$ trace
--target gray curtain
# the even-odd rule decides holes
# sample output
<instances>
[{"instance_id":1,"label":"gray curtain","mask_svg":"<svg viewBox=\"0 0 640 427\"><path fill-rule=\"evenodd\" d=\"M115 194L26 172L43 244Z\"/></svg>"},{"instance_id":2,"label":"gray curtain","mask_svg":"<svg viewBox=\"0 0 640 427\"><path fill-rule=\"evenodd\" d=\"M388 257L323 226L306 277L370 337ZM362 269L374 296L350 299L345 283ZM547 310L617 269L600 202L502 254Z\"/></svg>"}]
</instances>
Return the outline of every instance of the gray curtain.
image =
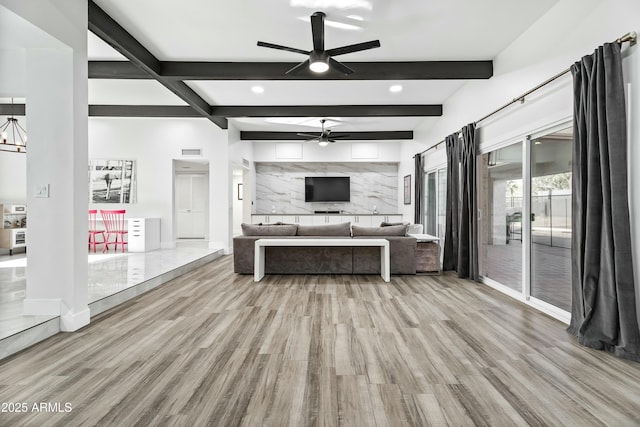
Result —
<instances>
[{"instance_id":1,"label":"gray curtain","mask_svg":"<svg viewBox=\"0 0 640 427\"><path fill-rule=\"evenodd\" d=\"M625 105L620 46L616 43L599 47L593 55L585 57L571 67L574 89L574 105L572 251L572 318L568 330L585 346L609 351L620 357L640 361L640 335L636 311L631 246L627 183L627 137Z\"/></svg>"},{"instance_id":2,"label":"gray curtain","mask_svg":"<svg viewBox=\"0 0 640 427\"><path fill-rule=\"evenodd\" d=\"M423 158L422 154L416 154L414 157L415 167L414 182L415 187L414 204L414 224L422 224L424 216L424 181L423 162Z\"/></svg>"},{"instance_id":3,"label":"gray curtain","mask_svg":"<svg viewBox=\"0 0 640 427\"><path fill-rule=\"evenodd\" d=\"M447 182L445 224L445 230L443 254L443 270L448 271L453 270L457 270L458 252L459 187L459 155L458 134L457 132L445 138L445 143L447 159Z\"/></svg>"},{"instance_id":4,"label":"gray curtain","mask_svg":"<svg viewBox=\"0 0 640 427\"><path fill-rule=\"evenodd\" d=\"M462 128L462 138L460 142L460 189L460 208L457 271L460 278L478 279L478 256L477 233L476 158L475 124L472 123Z\"/></svg>"}]
</instances>

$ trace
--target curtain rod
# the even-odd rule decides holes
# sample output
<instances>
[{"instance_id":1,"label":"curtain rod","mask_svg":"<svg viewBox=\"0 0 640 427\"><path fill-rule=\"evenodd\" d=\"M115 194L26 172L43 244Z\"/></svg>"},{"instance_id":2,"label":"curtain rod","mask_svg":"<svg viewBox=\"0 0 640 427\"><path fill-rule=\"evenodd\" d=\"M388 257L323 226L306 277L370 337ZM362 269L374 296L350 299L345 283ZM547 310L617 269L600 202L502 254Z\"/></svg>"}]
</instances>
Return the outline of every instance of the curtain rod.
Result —
<instances>
[{"instance_id":1,"label":"curtain rod","mask_svg":"<svg viewBox=\"0 0 640 427\"><path fill-rule=\"evenodd\" d=\"M531 89L495 110L479 119L475 122L476 124L494 115L517 102L524 103L525 101L525 97L554 81L566 74L570 72L570 68L568 68L548 79ZM636 45L637 39L637 34L634 32L630 32L615 40L618 43L630 42L630 46ZM443 140L415 155L421 155L432 149L435 149L446 141Z\"/></svg>"}]
</instances>

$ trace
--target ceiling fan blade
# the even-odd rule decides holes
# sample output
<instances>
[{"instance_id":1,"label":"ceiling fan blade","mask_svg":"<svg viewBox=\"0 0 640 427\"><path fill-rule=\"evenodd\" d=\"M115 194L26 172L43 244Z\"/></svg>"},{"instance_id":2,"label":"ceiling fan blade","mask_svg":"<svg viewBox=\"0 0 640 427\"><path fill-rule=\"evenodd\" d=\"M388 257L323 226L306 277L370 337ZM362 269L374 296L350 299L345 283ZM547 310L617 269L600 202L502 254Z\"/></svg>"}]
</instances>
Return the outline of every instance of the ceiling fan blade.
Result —
<instances>
[{"instance_id":1,"label":"ceiling fan blade","mask_svg":"<svg viewBox=\"0 0 640 427\"><path fill-rule=\"evenodd\" d=\"M308 59L288 70L285 74L289 75L289 74L293 75L299 73L309 66L309 61Z\"/></svg>"},{"instance_id":2,"label":"ceiling fan blade","mask_svg":"<svg viewBox=\"0 0 640 427\"><path fill-rule=\"evenodd\" d=\"M313 46L314 50L319 52L324 51L324 19L326 15L322 12L316 12L311 15L312 36L313 40Z\"/></svg>"},{"instance_id":3,"label":"ceiling fan blade","mask_svg":"<svg viewBox=\"0 0 640 427\"><path fill-rule=\"evenodd\" d=\"M332 139L328 139L327 142L331 143L335 143L336 141Z\"/></svg>"},{"instance_id":4,"label":"ceiling fan blade","mask_svg":"<svg viewBox=\"0 0 640 427\"><path fill-rule=\"evenodd\" d=\"M314 139L310 139L303 142L317 142L321 139L317 138L312 138Z\"/></svg>"},{"instance_id":5,"label":"ceiling fan blade","mask_svg":"<svg viewBox=\"0 0 640 427\"><path fill-rule=\"evenodd\" d=\"M356 52L370 49L380 47L380 43L379 40L372 41L354 44L327 50L326 53L331 56L343 55L344 54Z\"/></svg>"},{"instance_id":6,"label":"ceiling fan blade","mask_svg":"<svg viewBox=\"0 0 640 427\"><path fill-rule=\"evenodd\" d=\"M297 133L297 136L307 137L309 138L318 139L319 137L318 135L303 133Z\"/></svg>"},{"instance_id":7,"label":"ceiling fan blade","mask_svg":"<svg viewBox=\"0 0 640 427\"><path fill-rule=\"evenodd\" d=\"M345 65L337 61L332 58L329 58L329 65L336 70L346 75L354 74L354 70L353 70Z\"/></svg>"},{"instance_id":8,"label":"ceiling fan blade","mask_svg":"<svg viewBox=\"0 0 640 427\"><path fill-rule=\"evenodd\" d=\"M264 42L258 41L257 44L258 46L263 47L271 48L281 50L308 55L310 52L295 48Z\"/></svg>"}]
</instances>

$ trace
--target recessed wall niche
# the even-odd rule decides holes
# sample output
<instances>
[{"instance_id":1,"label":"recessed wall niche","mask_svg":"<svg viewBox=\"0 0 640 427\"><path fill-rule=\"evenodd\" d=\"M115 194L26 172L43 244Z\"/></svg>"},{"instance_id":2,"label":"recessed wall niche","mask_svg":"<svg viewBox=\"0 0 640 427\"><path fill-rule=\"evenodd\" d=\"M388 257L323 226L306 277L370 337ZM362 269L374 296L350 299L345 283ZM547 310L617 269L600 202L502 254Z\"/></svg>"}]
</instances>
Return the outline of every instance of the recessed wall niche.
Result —
<instances>
[{"instance_id":1,"label":"recessed wall niche","mask_svg":"<svg viewBox=\"0 0 640 427\"><path fill-rule=\"evenodd\" d=\"M269 214L275 208L276 213L289 214L312 213L317 210L335 210L358 214L372 213L375 207L378 212L384 214L398 213L398 163L369 163L359 162L357 163L256 163L256 214ZM309 203L305 202L305 180L306 176L350 176L351 202L343 202Z\"/></svg>"}]
</instances>

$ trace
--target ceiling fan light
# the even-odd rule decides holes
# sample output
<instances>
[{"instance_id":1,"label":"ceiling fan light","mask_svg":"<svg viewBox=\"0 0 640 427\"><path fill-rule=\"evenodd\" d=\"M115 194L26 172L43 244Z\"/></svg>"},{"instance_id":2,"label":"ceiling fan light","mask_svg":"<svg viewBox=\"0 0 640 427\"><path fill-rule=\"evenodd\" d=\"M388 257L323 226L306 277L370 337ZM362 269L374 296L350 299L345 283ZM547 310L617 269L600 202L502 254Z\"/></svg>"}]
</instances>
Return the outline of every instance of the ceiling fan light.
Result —
<instances>
[{"instance_id":1,"label":"ceiling fan light","mask_svg":"<svg viewBox=\"0 0 640 427\"><path fill-rule=\"evenodd\" d=\"M322 73L327 71L329 69L329 65L325 62L320 60L314 62L310 62L309 68L314 72L318 73Z\"/></svg>"},{"instance_id":2,"label":"ceiling fan light","mask_svg":"<svg viewBox=\"0 0 640 427\"><path fill-rule=\"evenodd\" d=\"M325 147L328 146L329 142L327 141L320 140L318 145L321 147Z\"/></svg>"}]
</instances>

